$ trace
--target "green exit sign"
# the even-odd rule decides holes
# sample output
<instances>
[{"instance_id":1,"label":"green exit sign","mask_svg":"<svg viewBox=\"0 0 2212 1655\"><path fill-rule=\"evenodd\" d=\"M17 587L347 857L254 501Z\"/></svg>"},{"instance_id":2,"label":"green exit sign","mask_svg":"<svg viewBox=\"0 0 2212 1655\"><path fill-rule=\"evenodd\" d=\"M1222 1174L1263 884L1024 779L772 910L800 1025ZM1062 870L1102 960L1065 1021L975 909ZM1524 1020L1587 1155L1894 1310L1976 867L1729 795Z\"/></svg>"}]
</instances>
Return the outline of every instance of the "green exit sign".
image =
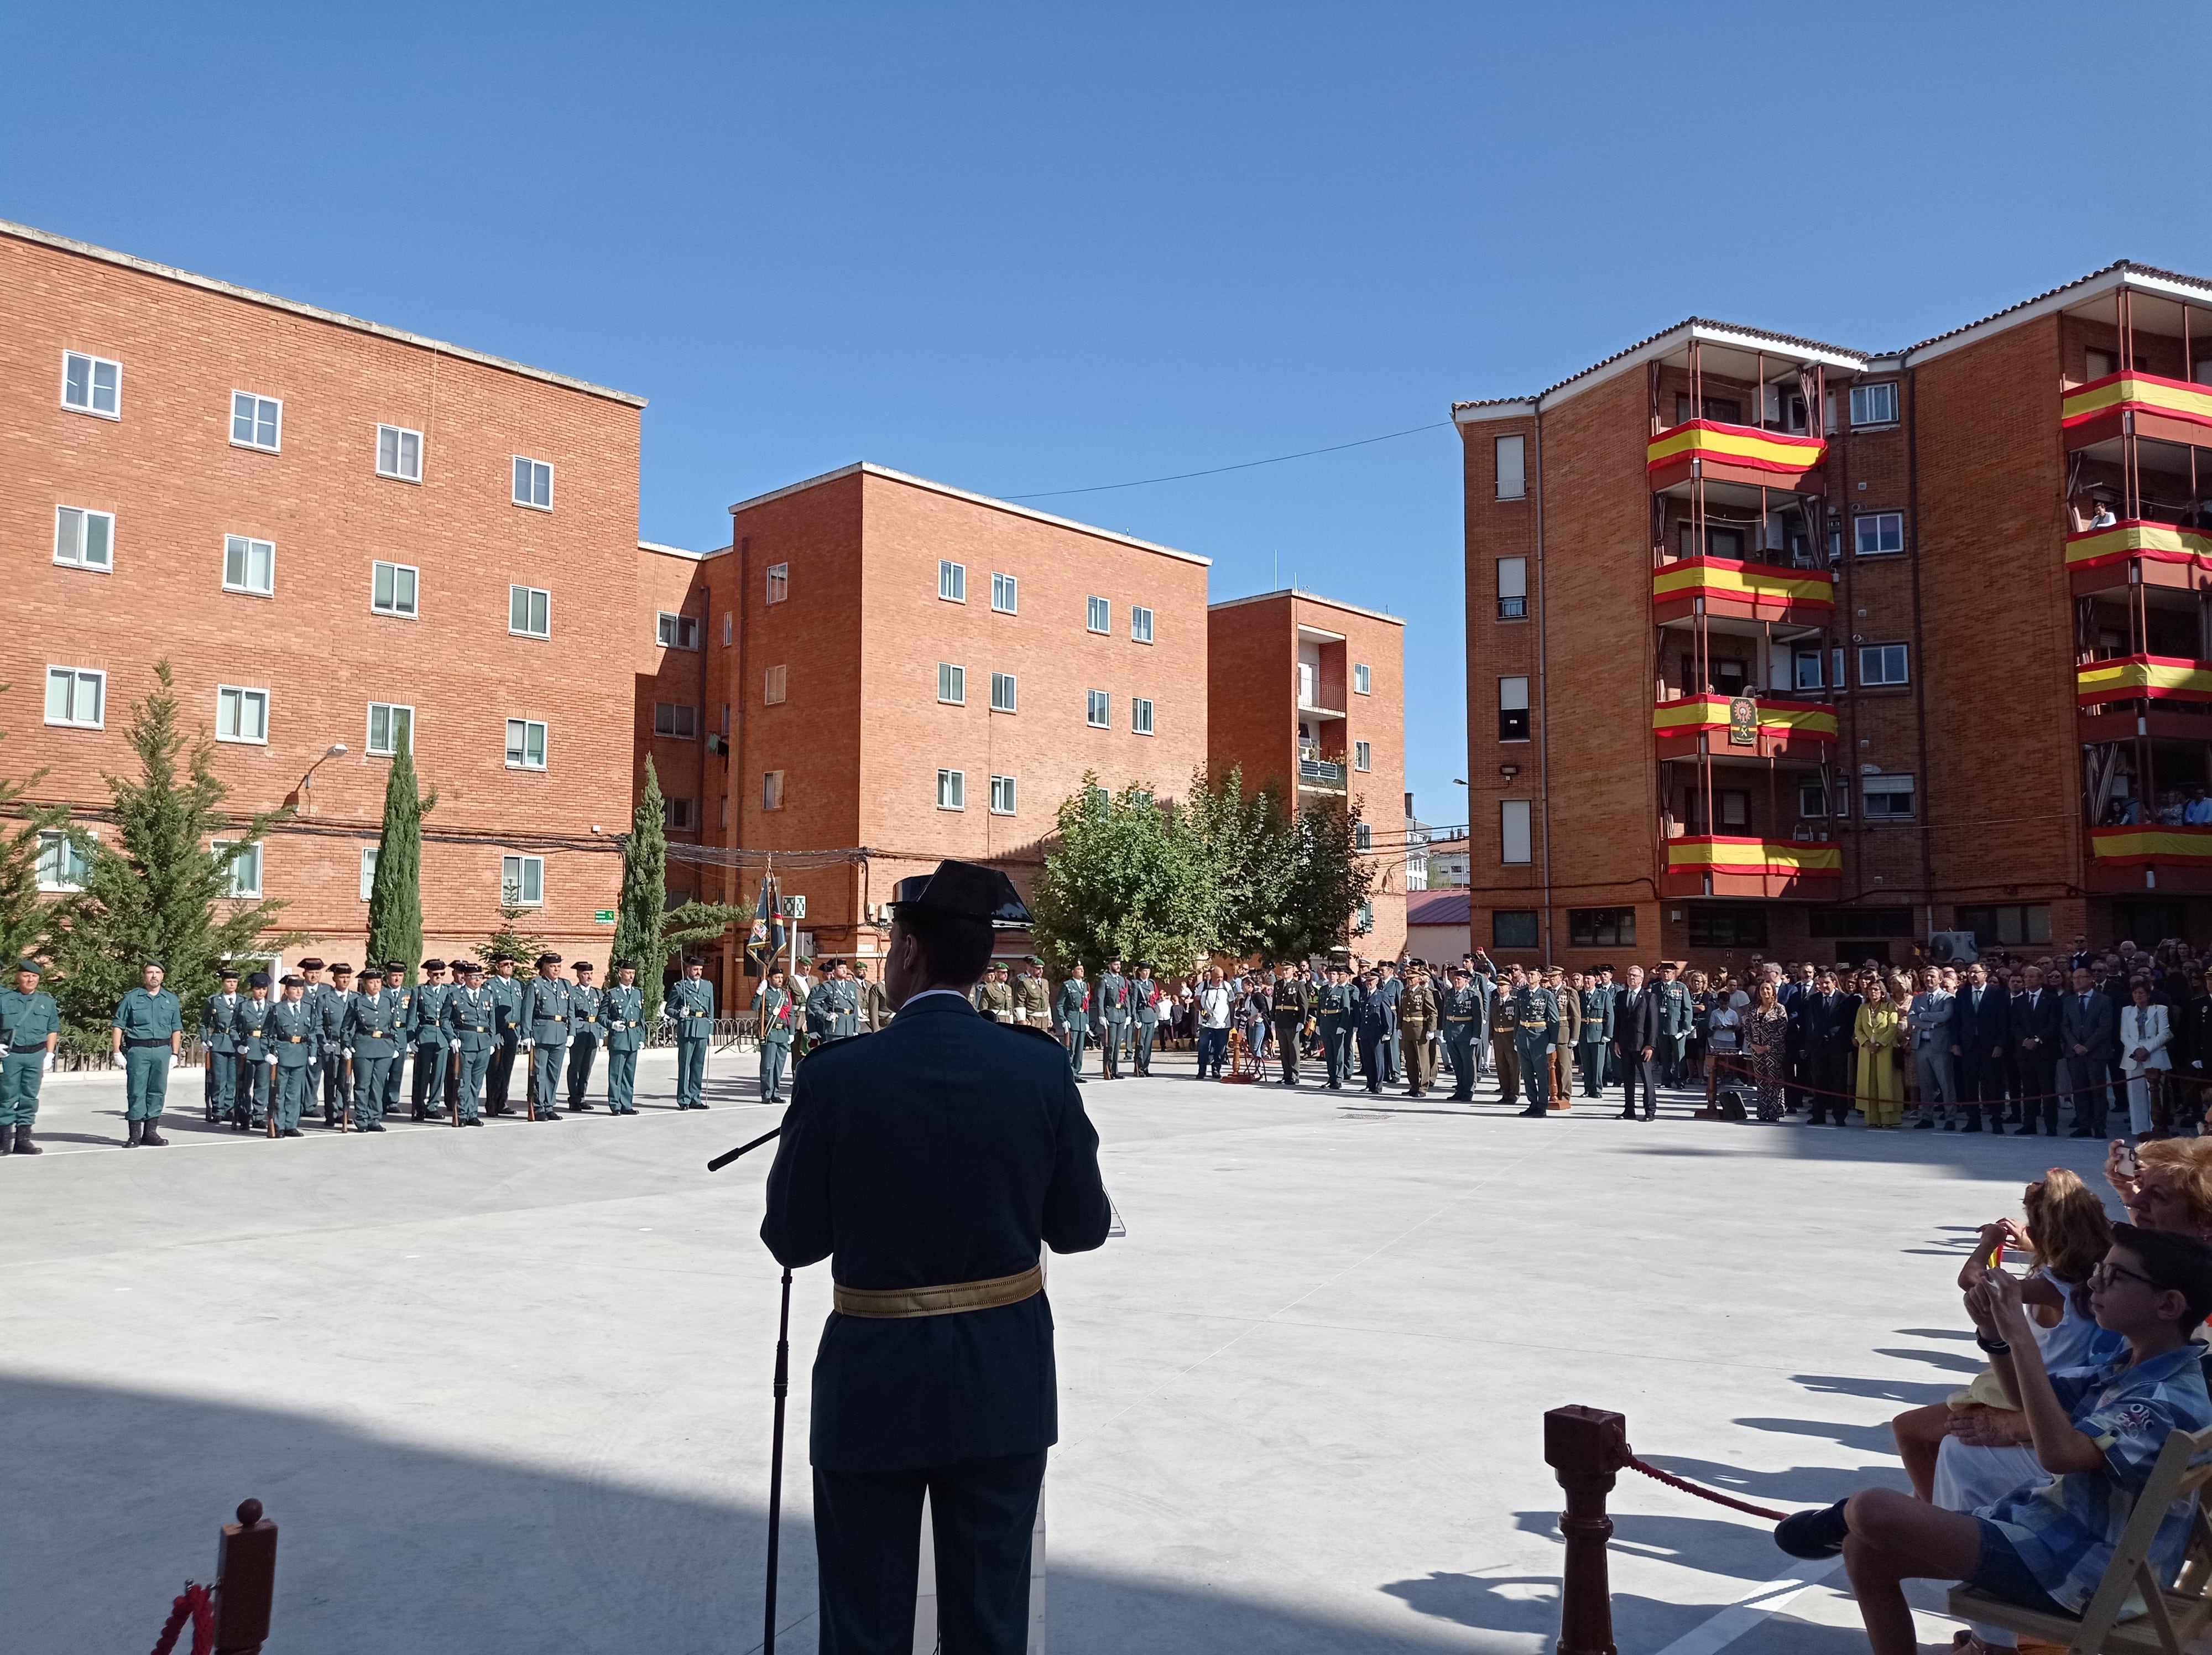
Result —
<instances>
[{"instance_id":1,"label":"green exit sign","mask_svg":"<svg viewBox=\"0 0 2212 1655\"><path fill-rule=\"evenodd\" d=\"M616 911L611 910L595 910L594 923L600 925L611 926L617 922Z\"/></svg>"}]
</instances>

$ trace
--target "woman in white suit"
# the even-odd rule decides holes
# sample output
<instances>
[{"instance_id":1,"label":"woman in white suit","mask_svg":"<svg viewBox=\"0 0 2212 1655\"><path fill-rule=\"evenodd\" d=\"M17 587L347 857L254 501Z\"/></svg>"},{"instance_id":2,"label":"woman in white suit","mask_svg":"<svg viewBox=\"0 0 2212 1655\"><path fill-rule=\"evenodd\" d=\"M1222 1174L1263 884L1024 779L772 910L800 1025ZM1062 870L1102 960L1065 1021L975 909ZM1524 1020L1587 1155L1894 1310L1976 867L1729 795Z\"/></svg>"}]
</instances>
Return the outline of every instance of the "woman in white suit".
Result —
<instances>
[{"instance_id":1,"label":"woman in white suit","mask_svg":"<svg viewBox=\"0 0 2212 1655\"><path fill-rule=\"evenodd\" d=\"M2172 1061L2166 1050L2172 1038L2170 1009L2152 1001L2149 984L2138 980L2132 987L2132 1004L2123 1009L2119 1020L2119 1044L2126 1081L2131 1129L2139 1141L2153 1129L2152 1086L2154 1072L2172 1069Z\"/></svg>"}]
</instances>

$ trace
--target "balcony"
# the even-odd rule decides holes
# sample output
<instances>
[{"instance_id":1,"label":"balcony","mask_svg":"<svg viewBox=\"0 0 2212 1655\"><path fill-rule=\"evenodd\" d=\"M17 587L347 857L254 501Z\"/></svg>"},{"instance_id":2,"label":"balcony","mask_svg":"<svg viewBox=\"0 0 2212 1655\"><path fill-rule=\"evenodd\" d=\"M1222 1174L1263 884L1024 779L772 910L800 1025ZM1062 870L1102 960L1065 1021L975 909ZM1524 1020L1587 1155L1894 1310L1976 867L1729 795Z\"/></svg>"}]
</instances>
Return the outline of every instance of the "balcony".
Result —
<instances>
[{"instance_id":1,"label":"balcony","mask_svg":"<svg viewBox=\"0 0 2212 1655\"><path fill-rule=\"evenodd\" d=\"M1663 625L1697 615L1826 626L1834 608L1834 581L1828 571L1706 557L1680 558L1659 564L1652 574L1652 593L1657 624Z\"/></svg>"},{"instance_id":2,"label":"balcony","mask_svg":"<svg viewBox=\"0 0 2212 1655\"><path fill-rule=\"evenodd\" d=\"M2084 709L2108 703L2143 699L2184 703L2212 703L2212 661L2152 654L2131 654L2083 663L2076 667L2077 704Z\"/></svg>"},{"instance_id":3,"label":"balcony","mask_svg":"<svg viewBox=\"0 0 2212 1655\"><path fill-rule=\"evenodd\" d=\"M1741 837L1688 836L1664 840L1664 867L1660 893L1666 897L1707 896L1834 899L1841 880L1841 850L1838 845L1814 841L1778 841Z\"/></svg>"},{"instance_id":4,"label":"balcony","mask_svg":"<svg viewBox=\"0 0 2212 1655\"><path fill-rule=\"evenodd\" d=\"M2088 837L2089 866L2087 884L2092 891L2112 892L2158 891L2178 894L2212 894L2212 827L2146 824L2091 829Z\"/></svg>"},{"instance_id":5,"label":"balcony","mask_svg":"<svg viewBox=\"0 0 2212 1655\"><path fill-rule=\"evenodd\" d=\"M2068 536L2065 559L2073 593L2083 596L2131 584L2192 590L2212 586L2212 535L2169 524L2145 520L2130 520Z\"/></svg>"},{"instance_id":6,"label":"balcony","mask_svg":"<svg viewBox=\"0 0 2212 1655\"><path fill-rule=\"evenodd\" d=\"M1347 788L1347 768L1346 764L1302 755L1298 763L1298 785L1300 788L1343 794Z\"/></svg>"},{"instance_id":7,"label":"balcony","mask_svg":"<svg viewBox=\"0 0 2212 1655\"><path fill-rule=\"evenodd\" d=\"M1688 758L1705 750L1716 759L1796 759L1815 763L1832 751L1838 733L1834 710L1820 703L1702 695L1660 703L1653 709L1651 722L1659 758ZM1751 718L1740 723L1733 715L1740 702L1750 711Z\"/></svg>"},{"instance_id":8,"label":"balcony","mask_svg":"<svg viewBox=\"0 0 2212 1655\"><path fill-rule=\"evenodd\" d=\"M1705 419L1695 419L1668 428L1650 439L1647 447L1647 472L1652 490L1663 490L1694 478L1782 490L1813 491L1818 485L1808 480L1824 465L1826 446L1823 438L1787 435Z\"/></svg>"},{"instance_id":9,"label":"balcony","mask_svg":"<svg viewBox=\"0 0 2212 1655\"><path fill-rule=\"evenodd\" d=\"M2068 451L2087 448L2121 435L2132 418L2132 430L2138 437L2212 447L2212 387L2130 370L2089 381L2063 397L2061 423Z\"/></svg>"}]
</instances>

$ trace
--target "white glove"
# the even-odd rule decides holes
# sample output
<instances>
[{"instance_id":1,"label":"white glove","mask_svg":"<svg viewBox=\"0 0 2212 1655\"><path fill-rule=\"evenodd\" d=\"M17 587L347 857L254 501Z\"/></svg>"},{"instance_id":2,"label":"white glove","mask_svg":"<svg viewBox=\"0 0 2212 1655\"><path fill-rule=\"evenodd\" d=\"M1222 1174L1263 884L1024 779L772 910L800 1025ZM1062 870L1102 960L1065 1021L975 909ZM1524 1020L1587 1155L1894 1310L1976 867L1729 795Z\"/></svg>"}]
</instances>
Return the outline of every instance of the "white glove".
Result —
<instances>
[{"instance_id":1,"label":"white glove","mask_svg":"<svg viewBox=\"0 0 2212 1655\"><path fill-rule=\"evenodd\" d=\"M46 1054L44 1072L48 1073L58 1072L58 1050L52 1050Z\"/></svg>"},{"instance_id":2,"label":"white glove","mask_svg":"<svg viewBox=\"0 0 2212 1655\"><path fill-rule=\"evenodd\" d=\"M264 1061L270 1067L274 1068L278 1064L278 1058L274 1053L267 1056Z\"/></svg>"},{"instance_id":3,"label":"white glove","mask_svg":"<svg viewBox=\"0 0 2212 1655\"><path fill-rule=\"evenodd\" d=\"M353 1056L353 1049L341 1047L341 1056L349 1058Z\"/></svg>"},{"instance_id":4,"label":"white glove","mask_svg":"<svg viewBox=\"0 0 2212 1655\"><path fill-rule=\"evenodd\" d=\"M458 1038L454 1038L448 1041L448 1050L459 1052L461 1049L461 1044Z\"/></svg>"},{"instance_id":5,"label":"white glove","mask_svg":"<svg viewBox=\"0 0 2212 1655\"><path fill-rule=\"evenodd\" d=\"M520 1048L526 1050L534 1048L534 1039L525 1037L519 1042Z\"/></svg>"}]
</instances>

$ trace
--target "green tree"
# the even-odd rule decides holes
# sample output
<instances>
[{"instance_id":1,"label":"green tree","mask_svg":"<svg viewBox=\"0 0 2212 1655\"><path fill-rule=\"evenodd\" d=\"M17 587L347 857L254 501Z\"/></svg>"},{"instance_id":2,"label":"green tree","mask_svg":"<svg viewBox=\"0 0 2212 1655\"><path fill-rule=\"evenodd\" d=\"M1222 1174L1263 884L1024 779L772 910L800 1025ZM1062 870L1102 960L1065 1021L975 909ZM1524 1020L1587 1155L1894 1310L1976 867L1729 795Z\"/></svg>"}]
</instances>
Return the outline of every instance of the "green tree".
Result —
<instances>
[{"instance_id":1,"label":"green tree","mask_svg":"<svg viewBox=\"0 0 2212 1655\"><path fill-rule=\"evenodd\" d=\"M0 778L0 816L9 819L0 826L0 973L10 969L17 959L36 954L50 934L67 925L74 898L43 897L39 889L38 866L44 849L43 834L58 831L69 833L65 807L37 806L28 800L48 772L40 770L20 782ZM75 836L78 855L84 855L88 842L81 834ZM0 685L0 694L9 686Z\"/></svg>"},{"instance_id":2,"label":"green tree","mask_svg":"<svg viewBox=\"0 0 2212 1655\"><path fill-rule=\"evenodd\" d=\"M507 900L500 904L497 910L501 924L480 945L480 956L488 964L503 952L518 962L517 977L526 977L535 975L535 960L547 950L542 936L520 928L520 922L532 911Z\"/></svg>"},{"instance_id":3,"label":"green tree","mask_svg":"<svg viewBox=\"0 0 2212 1655\"><path fill-rule=\"evenodd\" d=\"M234 821L220 810L228 790L212 771L214 745L204 733L190 740L179 727L170 664L164 659L154 666L158 688L133 709L127 739L139 762L137 776L104 776L111 795L114 838L85 841L90 856L84 889L66 925L52 940L56 996L72 1030L81 1039L95 1039L148 958L163 961L168 987L191 1013L216 986L216 966L225 958L278 952L307 940L302 933L273 931L283 902L238 900L232 896L234 863L258 852L269 830L291 815L284 809Z\"/></svg>"},{"instance_id":4,"label":"green tree","mask_svg":"<svg viewBox=\"0 0 2212 1655\"><path fill-rule=\"evenodd\" d=\"M670 947L664 925L666 902L665 868L665 804L652 758L646 760L645 782L623 850L623 868L612 957L637 962L638 982L657 993Z\"/></svg>"},{"instance_id":5,"label":"green tree","mask_svg":"<svg viewBox=\"0 0 2212 1655\"><path fill-rule=\"evenodd\" d=\"M652 962L652 976L646 976L646 961L640 960L640 982L657 987L661 982L667 956L696 950L703 945L719 941L733 925L750 928L751 911L740 906L691 900L665 914L662 924L660 955Z\"/></svg>"},{"instance_id":6,"label":"green tree","mask_svg":"<svg viewBox=\"0 0 2212 1655\"><path fill-rule=\"evenodd\" d=\"M1149 790L1133 783L1111 795L1087 772L1082 790L1063 801L1056 814L1056 834L1031 897L1032 934L1053 964L1063 968L1078 958L1092 967L1111 958L1148 960L1164 972L1182 973L1212 949L1215 905L1206 885L1209 856L1188 812L1178 805L1156 802Z\"/></svg>"},{"instance_id":7,"label":"green tree","mask_svg":"<svg viewBox=\"0 0 2212 1655\"><path fill-rule=\"evenodd\" d=\"M1349 809L1332 803L1310 805L1299 812L1291 837L1291 855L1282 908L1266 945L1273 958L1298 960L1322 953L1346 940L1356 911L1367 901L1378 873L1373 859L1358 849L1359 804L1356 800Z\"/></svg>"},{"instance_id":8,"label":"green tree","mask_svg":"<svg viewBox=\"0 0 2212 1655\"><path fill-rule=\"evenodd\" d=\"M1204 888L1211 907L1210 948L1238 959L1269 951L1285 924L1294 862L1293 835L1276 795L1267 790L1246 796L1240 768L1233 768L1216 784L1202 772L1194 776L1185 808L1204 856Z\"/></svg>"},{"instance_id":9,"label":"green tree","mask_svg":"<svg viewBox=\"0 0 2212 1655\"><path fill-rule=\"evenodd\" d=\"M422 795L411 758L411 725L395 746L387 776L380 839L370 894L368 914L368 958L380 963L396 959L405 961L407 982L415 982L424 942L420 882L422 817L437 804L436 792Z\"/></svg>"}]
</instances>

